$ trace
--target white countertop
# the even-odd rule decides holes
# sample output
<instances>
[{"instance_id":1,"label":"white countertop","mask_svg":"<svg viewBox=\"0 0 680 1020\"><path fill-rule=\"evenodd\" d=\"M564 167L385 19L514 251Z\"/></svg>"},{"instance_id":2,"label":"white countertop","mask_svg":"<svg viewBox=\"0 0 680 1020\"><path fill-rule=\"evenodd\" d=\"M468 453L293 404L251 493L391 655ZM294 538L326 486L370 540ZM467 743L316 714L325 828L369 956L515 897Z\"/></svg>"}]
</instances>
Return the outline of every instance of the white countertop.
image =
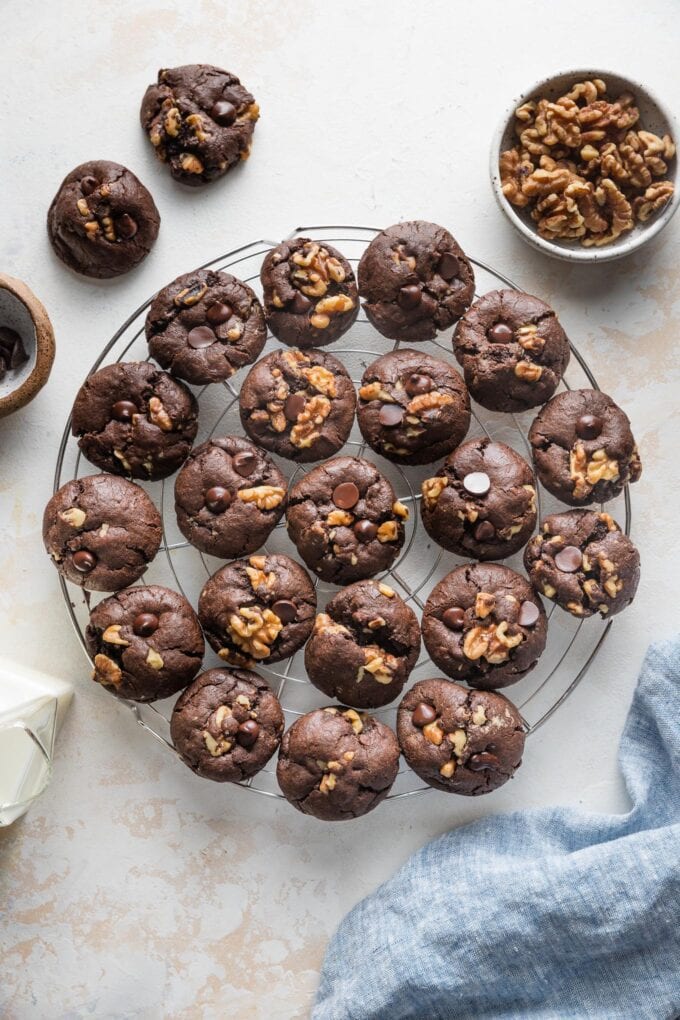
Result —
<instances>
[{"instance_id":1,"label":"white countertop","mask_svg":"<svg viewBox=\"0 0 680 1020\"><path fill-rule=\"evenodd\" d=\"M1 1012L5 1017L276 1017L306 1017L326 942L342 915L434 834L489 813L560 803L608 813L625 810L626 800L616 764L617 744L645 646L677 628L680 593L676 557L680 369L678 365L680 218L649 249L627 260L591 270L549 261L527 248L497 212L487 177L488 140L504 107L529 81L572 65L611 66L642 80L677 108L680 92L677 52L678 8L671 0L611 5L480 2L475 5L376 0L371 4L202 0L192 4L130 0L51 3L4 0L0 56L3 84L0 269L26 281L46 305L56 330L57 359L50 383L29 408L0 424L0 622L5 656L73 679L77 694L60 739L54 781L26 818L0 833L0 882ZM637 601L616 624L592 671L563 708L531 740L516 780L491 797L473 800L430 794L385 805L362 820L332 827L301 816L284 803L198 780L144 735L125 711L92 684L40 539L41 510L49 497L58 442L76 389L106 340L133 309L178 273L258 237L280 237L302 223L363 223L380 226L418 216L448 225L465 249L554 305L600 383L628 412L643 455L644 477L633 492L634 536L642 551L643 575ZM263 107L250 161L223 181L199 192L180 189L156 160L137 123L140 98L159 67L199 60L224 66L239 74ZM158 244L139 270L106 285L76 278L51 254L44 229L45 212L62 177L79 161L109 158L131 167L152 191L163 218Z\"/></svg>"}]
</instances>

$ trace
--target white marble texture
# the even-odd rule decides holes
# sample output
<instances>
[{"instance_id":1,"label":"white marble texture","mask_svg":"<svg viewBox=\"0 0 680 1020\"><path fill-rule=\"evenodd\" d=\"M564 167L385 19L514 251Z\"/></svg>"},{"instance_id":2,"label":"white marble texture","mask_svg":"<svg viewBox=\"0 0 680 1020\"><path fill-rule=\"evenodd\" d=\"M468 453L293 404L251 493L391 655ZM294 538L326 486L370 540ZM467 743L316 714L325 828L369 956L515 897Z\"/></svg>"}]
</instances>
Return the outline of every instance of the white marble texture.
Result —
<instances>
[{"instance_id":1,"label":"white marble texture","mask_svg":"<svg viewBox=\"0 0 680 1020\"><path fill-rule=\"evenodd\" d=\"M45 303L54 323L58 348L53 380L29 408L0 424L0 627L4 655L75 679L77 696L63 731L52 785L23 821L0 833L0 1014L7 1018L306 1017L326 941L342 915L432 835L491 812L559 803L612 813L627 806L615 761L618 739L646 643L677 627L680 592L677 567L679 376L678 369L680 218L649 249L625 261L591 270L549 261L526 247L497 212L487 177L487 142L506 103L530 81L571 65L608 66L643 80L677 109L680 96L677 45L680 11L673 1L549 4L528 0L515 4L344 0L342 4L248 0L38 2L3 0L0 55L3 77L0 269L25 280ZM630 414L646 466L634 495L634 537L642 548L643 576L637 602L616 624L590 675L560 712L530 740L524 769L495 796L472 802L433 794L389 804L363 820L332 827L302 817L284 804L200 781L149 740L124 711L91 684L40 540L40 512L50 493L59 437L77 386L107 338L131 311L175 274L254 237L282 235L299 223L350 222L384 225L413 216L449 225L465 248L555 305L600 382ZM263 106L251 160L227 179L202 192L180 190L157 163L136 122L140 96L158 68L194 60L218 63L239 73ZM75 278L51 254L44 231L45 211L61 178L76 162L107 157L129 165L152 190L163 219L157 248L139 270L110 284Z\"/></svg>"}]
</instances>

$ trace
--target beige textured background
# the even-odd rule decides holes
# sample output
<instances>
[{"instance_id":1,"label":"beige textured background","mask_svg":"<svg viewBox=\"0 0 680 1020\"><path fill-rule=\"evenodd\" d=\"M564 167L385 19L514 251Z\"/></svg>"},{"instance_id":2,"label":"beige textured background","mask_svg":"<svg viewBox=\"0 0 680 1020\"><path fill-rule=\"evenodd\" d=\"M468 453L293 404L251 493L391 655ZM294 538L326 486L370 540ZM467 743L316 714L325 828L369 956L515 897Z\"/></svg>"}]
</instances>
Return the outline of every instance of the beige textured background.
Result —
<instances>
[{"instance_id":1,"label":"beige textured background","mask_svg":"<svg viewBox=\"0 0 680 1020\"><path fill-rule=\"evenodd\" d=\"M23 662L74 678L78 694L61 738L53 785L25 819L0 834L0 1014L7 1018L306 1017L326 941L344 912L432 835L489 812L563 802L605 812L626 809L616 765L617 742L646 643L677 627L678 446L680 419L678 362L680 219L645 253L594 271L547 261L526 248L499 216L487 180L487 142L502 108L531 80L569 66L613 67L645 81L677 108L680 83L677 60L678 6L670 0L611 5L522 3L319 2L96 0L38 4L36 0L3 0L0 48L4 98L1 120L0 269L25 279L47 305L57 331L58 355L52 382L28 410L0 424L0 630L4 652ZM476 803L430 795L392 804L356 823L326 828L281 804L199 781L148 740L131 719L88 681L86 666L66 619L55 576L42 551L39 527L63 422L78 385L105 340L129 312L178 272L259 236L281 236L301 222L391 223L407 217L431 218L450 226L465 248L554 304L602 385L627 409L640 444L646 472L634 495L634 535L641 547L645 572L636 604L616 625L591 674L557 716L532 739L525 769L501 793ZM263 106L252 158L246 167L200 194L179 190L154 161L137 125L138 100L159 67L198 60L221 64L239 73ZM46 208L63 174L87 158L112 158L130 166L152 190L164 220L156 250L138 271L107 286L74 278L50 254L43 229Z\"/></svg>"}]
</instances>

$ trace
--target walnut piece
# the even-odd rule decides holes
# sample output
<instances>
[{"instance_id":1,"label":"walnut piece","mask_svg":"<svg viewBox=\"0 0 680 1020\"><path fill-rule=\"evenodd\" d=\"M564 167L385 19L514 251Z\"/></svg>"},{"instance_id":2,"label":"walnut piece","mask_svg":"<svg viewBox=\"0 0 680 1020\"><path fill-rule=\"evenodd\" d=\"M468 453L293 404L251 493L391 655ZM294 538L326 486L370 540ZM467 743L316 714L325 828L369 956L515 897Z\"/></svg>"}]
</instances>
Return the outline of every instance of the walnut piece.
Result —
<instances>
[{"instance_id":1,"label":"walnut piece","mask_svg":"<svg viewBox=\"0 0 680 1020\"><path fill-rule=\"evenodd\" d=\"M173 431L173 424L172 420L165 409L164 405L158 397L153 396L149 400L148 404L149 410L149 420L163 431L168 432Z\"/></svg>"},{"instance_id":2,"label":"walnut piece","mask_svg":"<svg viewBox=\"0 0 680 1020\"><path fill-rule=\"evenodd\" d=\"M319 438L321 426L331 412L331 404L327 396L315 395L305 403L303 410L298 414L296 423L292 428L290 434L291 443L299 448L308 448Z\"/></svg>"},{"instance_id":3,"label":"walnut piece","mask_svg":"<svg viewBox=\"0 0 680 1020\"><path fill-rule=\"evenodd\" d=\"M94 656L94 668L93 679L97 682L105 686L119 686L122 681L122 672L119 666L111 659L103 654L100 653Z\"/></svg>"},{"instance_id":4,"label":"walnut piece","mask_svg":"<svg viewBox=\"0 0 680 1020\"><path fill-rule=\"evenodd\" d=\"M285 497L285 489L275 486L264 485L255 487L238 490L238 498L244 502L248 503L252 502L256 504L257 508L261 510L270 510L279 506Z\"/></svg>"},{"instance_id":5,"label":"walnut piece","mask_svg":"<svg viewBox=\"0 0 680 1020\"><path fill-rule=\"evenodd\" d=\"M59 513L59 518L70 526L77 529L82 527L84 525L86 518L85 512L76 507L71 507Z\"/></svg>"},{"instance_id":6,"label":"walnut piece","mask_svg":"<svg viewBox=\"0 0 680 1020\"><path fill-rule=\"evenodd\" d=\"M447 485L448 480L446 477L438 476L423 481L421 488L423 497L428 509L434 509L441 494Z\"/></svg>"},{"instance_id":7,"label":"walnut piece","mask_svg":"<svg viewBox=\"0 0 680 1020\"><path fill-rule=\"evenodd\" d=\"M122 638L120 632L122 628L121 625L115 624L106 628L102 634L102 639L105 643L120 646L129 646L129 642Z\"/></svg>"},{"instance_id":8,"label":"walnut piece","mask_svg":"<svg viewBox=\"0 0 680 1020\"><path fill-rule=\"evenodd\" d=\"M240 607L238 614L232 614L229 618L228 629L233 642L249 656L255 659L266 659L270 654L272 645L282 630L283 624L279 617L268 608L261 609L257 607Z\"/></svg>"},{"instance_id":9,"label":"walnut piece","mask_svg":"<svg viewBox=\"0 0 680 1020\"><path fill-rule=\"evenodd\" d=\"M588 460L583 443L577 442L570 452L569 460L570 468L570 476L573 482L573 494L575 498L581 499L589 495L595 485L601 480L616 480L619 476L618 460L608 458L605 449L595 450L590 460Z\"/></svg>"},{"instance_id":10,"label":"walnut piece","mask_svg":"<svg viewBox=\"0 0 680 1020\"><path fill-rule=\"evenodd\" d=\"M506 620L498 624L478 625L470 629L466 635L463 644L463 652L467 659L475 661L483 657L491 664L499 664L507 660L509 650L520 644L523 639L523 634L507 635L508 625Z\"/></svg>"}]
</instances>

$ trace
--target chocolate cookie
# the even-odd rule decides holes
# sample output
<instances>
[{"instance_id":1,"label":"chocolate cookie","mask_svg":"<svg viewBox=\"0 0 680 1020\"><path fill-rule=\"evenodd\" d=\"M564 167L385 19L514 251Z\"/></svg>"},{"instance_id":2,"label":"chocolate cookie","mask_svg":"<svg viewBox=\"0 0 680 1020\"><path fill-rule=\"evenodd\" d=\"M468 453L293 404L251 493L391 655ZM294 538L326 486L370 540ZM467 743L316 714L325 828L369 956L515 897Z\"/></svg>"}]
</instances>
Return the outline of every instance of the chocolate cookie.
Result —
<instances>
[{"instance_id":1,"label":"chocolate cookie","mask_svg":"<svg viewBox=\"0 0 680 1020\"><path fill-rule=\"evenodd\" d=\"M222 660L234 666L251 666L258 662L268 665L290 657L305 643L312 630L316 608L316 594L310 579L301 566L285 555L266 555L262 554L230 563L218 570L206 583L199 598L198 615L209 643Z\"/></svg>"},{"instance_id":2,"label":"chocolate cookie","mask_svg":"<svg viewBox=\"0 0 680 1020\"><path fill-rule=\"evenodd\" d=\"M160 514L147 494L133 483L109 474L98 474L67 482L52 496L45 509L43 519L43 542L58 571L69 581L88 590L103 591L116 591L132 584L140 578L160 547L162 528Z\"/></svg>"},{"instance_id":3,"label":"chocolate cookie","mask_svg":"<svg viewBox=\"0 0 680 1020\"><path fill-rule=\"evenodd\" d=\"M177 477L175 484L175 506L179 528L190 543L203 552L226 559L247 555L262 546L283 515L286 503L287 480L269 457L248 440L235 436L213 438L193 449Z\"/></svg>"},{"instance_id":4,"label":"chocolate cookie","mask_svg":"<svg viewBox=\"0 0 680 1020\"><path fill-rule=\"evenodd\" d=\"M333 821L356 818L375 808L387 795L398 773L399 761L399 746L395 735L389 727L368 715L340 707L329 707L315 710L299 718L284 735L277 765L277 779L285 798L301 812L325 821Z\"/></svg>"},{"instance_id":5,"label":"chocolate cookie","mask_svg":"<svg viewBox=\"0 0 680 1020\"><path fill-rule=\"evenodd\" d=\"M353 424L356 399L354 387L343 365L332 355L313 350L304 351L294 350L274 350L254 366L247 375L240 392L240 414L244 429L255 442L282 457L301 462L323 460L335 454L346 442Z\"/></svg>"},{"instance_id":6,"label":"chocolate cookie","mask_svg":"<svg viewBox=\"0 0 680 1020\"><path fill-rule=\"evenodd\" d=\"M406 603L388 586L380 582L367 580L358 582L338 592L316 619L313 633L305 649L305 666L313 684L330 697L358 708L376 708L391 702L401 691L416 662L420 648L420 629L416 616Z\"/></svg>"},{"instance_id":7,"label":"chocolate cookie","mask_svg":"<svg viewBox=\"0 0 680 1020\"><path fill-rule=\"evenodd\" d=\"M197 433L198 405L192 393L181 383L147 362L130 362L108 365L88 377L77 394L72 412L72 431L84 456L93 464L111 473L149 480L165 478L175 472L187 457Z\"/></svg>"},{"instance_id":8,"label":"chocolate cookie","mask_svg":"<svg viewBox=\"0 0 680 1020\"><path fill-rule=\"evenodd\" d=\"M94 663L93 679L118 697L143 702L166 698L187 686L200 669L205 649L203 636L197 616L185 598L172 590L156 585L127 588L103 600L92 610L85 635L88 651Z\"/></svg>"},{"instance_id":9,"label":"chocolate cookie","mask_svg":"<svg viewBox=\"0 0 680 1020\"><path fill-rule=\"evenodd\" d=\"M471 264L454 238L445 228L432 223L418 220L402 223L385 229L372 240L361 258L358 269L359 289L369 321L383 335L394 340L411 342L435 339L438 332L451 326L463 313L474 297L474 274Z\"/></svg>"},{"instance_id":10,"label":"chocolate cookie","mask_svg":"<svg viewBox=\"0 0 680 1020\"><path fill-rule=\"evenodd\" d=\"M640 561L638 550L609 514L585 510L573 510L551 515L543 521L541 531L527 546L524 556L525 567L535 589L577 617L587 617L599 612L602 617L615 615L627 607L634 598L639 583Z\"/></svg>"},{"instance_id":11,"label":"chocolate cookie","mask_svg":"<svg viewBox=\"0 0 680 1020\"><path fill-rule=\"evenodd\" d=\"M98 160L79 165L65 177L50 206L47 218L48 235L55 253L67 266L76 272L92 278L112 278L128 272L147 256L158 236L160 216L150 193L132 172L120 164Z\"/></svg>"},{"instance_id":12,"label":"chocolate cookie","mask_svg":"<svg viewBox=\"0 0 680 1020\"><path fill-rule=\"evenodd\" d=\"M528 294L508 289L489 292L473 304L456 326L453 344L455 356L463 368L465 380L474 399L488 409L509 412L519 412L545 403L554 393L568 364L570 355L569 341L552 308L541 300Z\"/></svg>"},{"instance_id":13,"label":"chocolate cookie","mask_svg":"<svg viewBox=\"0 0 680 1020\"><path fill-rule=\"evenodd\" d=\"M446 792L474 796L492 792L509 780L520 765L525 741L525 733L521 717L515 706L501 694L487 691L472 691L445 679L428 679L417 682L407 693L399 706L397 728L400 747L409 765L417 775L432 787Z\"/></svg>"},{"instance_id":14,"label":"chocolate cookie","mask_svg":"<svg viewBox=\"0 0 680 1020\"><path fill-rule=\"evenodd\" d=\"M257 674L248 670L211 669L201 674L179 698L173 711L170 725L172 742L185 764L200 776L219 782L241 782L259 772L271 757L279 745L284 726L284 717L279 701L265 680Z\"/></svg>"},{"instance_id":15,"label":"chocolate cookie","mask_svg":"<svg viewBox=\"0 0 680 1020\"><path fill-rule=\"evenodd\" d=\"M462 556L485 560L506 558L523 547L531 535L536 523L536 493L532 469L512 448L486 438L476 438L463 444L451 453L436 476L425 480L422 485L421 515L426 531L442 547Z\"/></svg>"},{"instance_id":16,"label":"chocolate cookie","mask_svg":"<svg viewBox=\"0 0 680 1020\"><path fill-rule=\"evenodd\" d=\"M259 117L259 108L253 97L233 74L208 64L192 64L158 71L157 83L147 87L140 110L140 121L159 159L168 164L173 179L191 186L199 186L221 177L235 165L249 157L255 124Z\"/></svg>"},{"instance_id":17,"label":"chocolate cookie","mask_svg":"<svg viewBox=\"0 0 680 1020\"><path fill-rule=\"evenodd\" d=\"M313 469L290 489L287 513L288 533L305 563L323 580L341 585L372 576L390 567L404 543L404 520L408 518L408 509L396 499L392 486L371 462L360 458L337 457Z\"/></svg>"},{"instance_id":18,"label":"chocolate cookie","mask_svg":"<svg viewBox=\"0 0 680 1020\"><path fill-rule=\"evenodd\" d=\"M285 344L304 349L330 344L346 332L355 320L359 310L358 294L354 274L349 263L339 251L327 243L297 237L283 242L268 253L261 268L261 277L267 321L272 333Z\"/></svg>"},{"instance_id":19,"label":"chocolate cookie","mask_svg":"<svg viewBox=\"0 0 680 1020\"><path fill-rule=\"evenodd\" d=\"M532 424L529 434L537 474L544 487L562 501L573 506L580 506L612 499L619 495L626 484L636 482L641 474L642 467L637 447L631 431L629 419L610 397L598 390L582 389L559 393L543 407Z\"/></svg>"},{"instance_id":20,"label":"chocolate cookie","mask_svg":"<svg viewBox=\"0 0 680 1020\"><path fill-rule=\"evenodd\" d=\"M392 461L408 464L430 463L454 449L466 435L470 422L470 403L467 389L459 373L444 361L413 350L401 349L384 355L372 363L364 373L359 393L358 419L362 434L372 449Z\"/></svg>"},{"instance_id":21,"label":"chocolate cookie","mask_svg":"<svg viewBox=\"0 0 680 1020\"><path fill-rule=\"evenodd\" d=\"M152 303L146 319L145 329L151 355L161 366L180 378L197 385L219 382L229 378L240 368L255 361L263 349L266 339L266 326L262 306L251 288L228 273L211 270L198 270L179 277L159 292Z\"/></svg>"},{"instance_id":22,"label":"chocolate cookie","mask_svg":"<svg viewBox=\"0 0 680 1020\"><path fill-rule=\"evenodd\" d=\"M547 622L542 604L525 578L506 567L498 564L472 564L455 568L437 584L427 600L422 621L422 634L427 649L434 663L451 678L464 680L471 686L484 689L504 687L516 682L534 668L546 644Z\"/></svg>"}]
</instances>

